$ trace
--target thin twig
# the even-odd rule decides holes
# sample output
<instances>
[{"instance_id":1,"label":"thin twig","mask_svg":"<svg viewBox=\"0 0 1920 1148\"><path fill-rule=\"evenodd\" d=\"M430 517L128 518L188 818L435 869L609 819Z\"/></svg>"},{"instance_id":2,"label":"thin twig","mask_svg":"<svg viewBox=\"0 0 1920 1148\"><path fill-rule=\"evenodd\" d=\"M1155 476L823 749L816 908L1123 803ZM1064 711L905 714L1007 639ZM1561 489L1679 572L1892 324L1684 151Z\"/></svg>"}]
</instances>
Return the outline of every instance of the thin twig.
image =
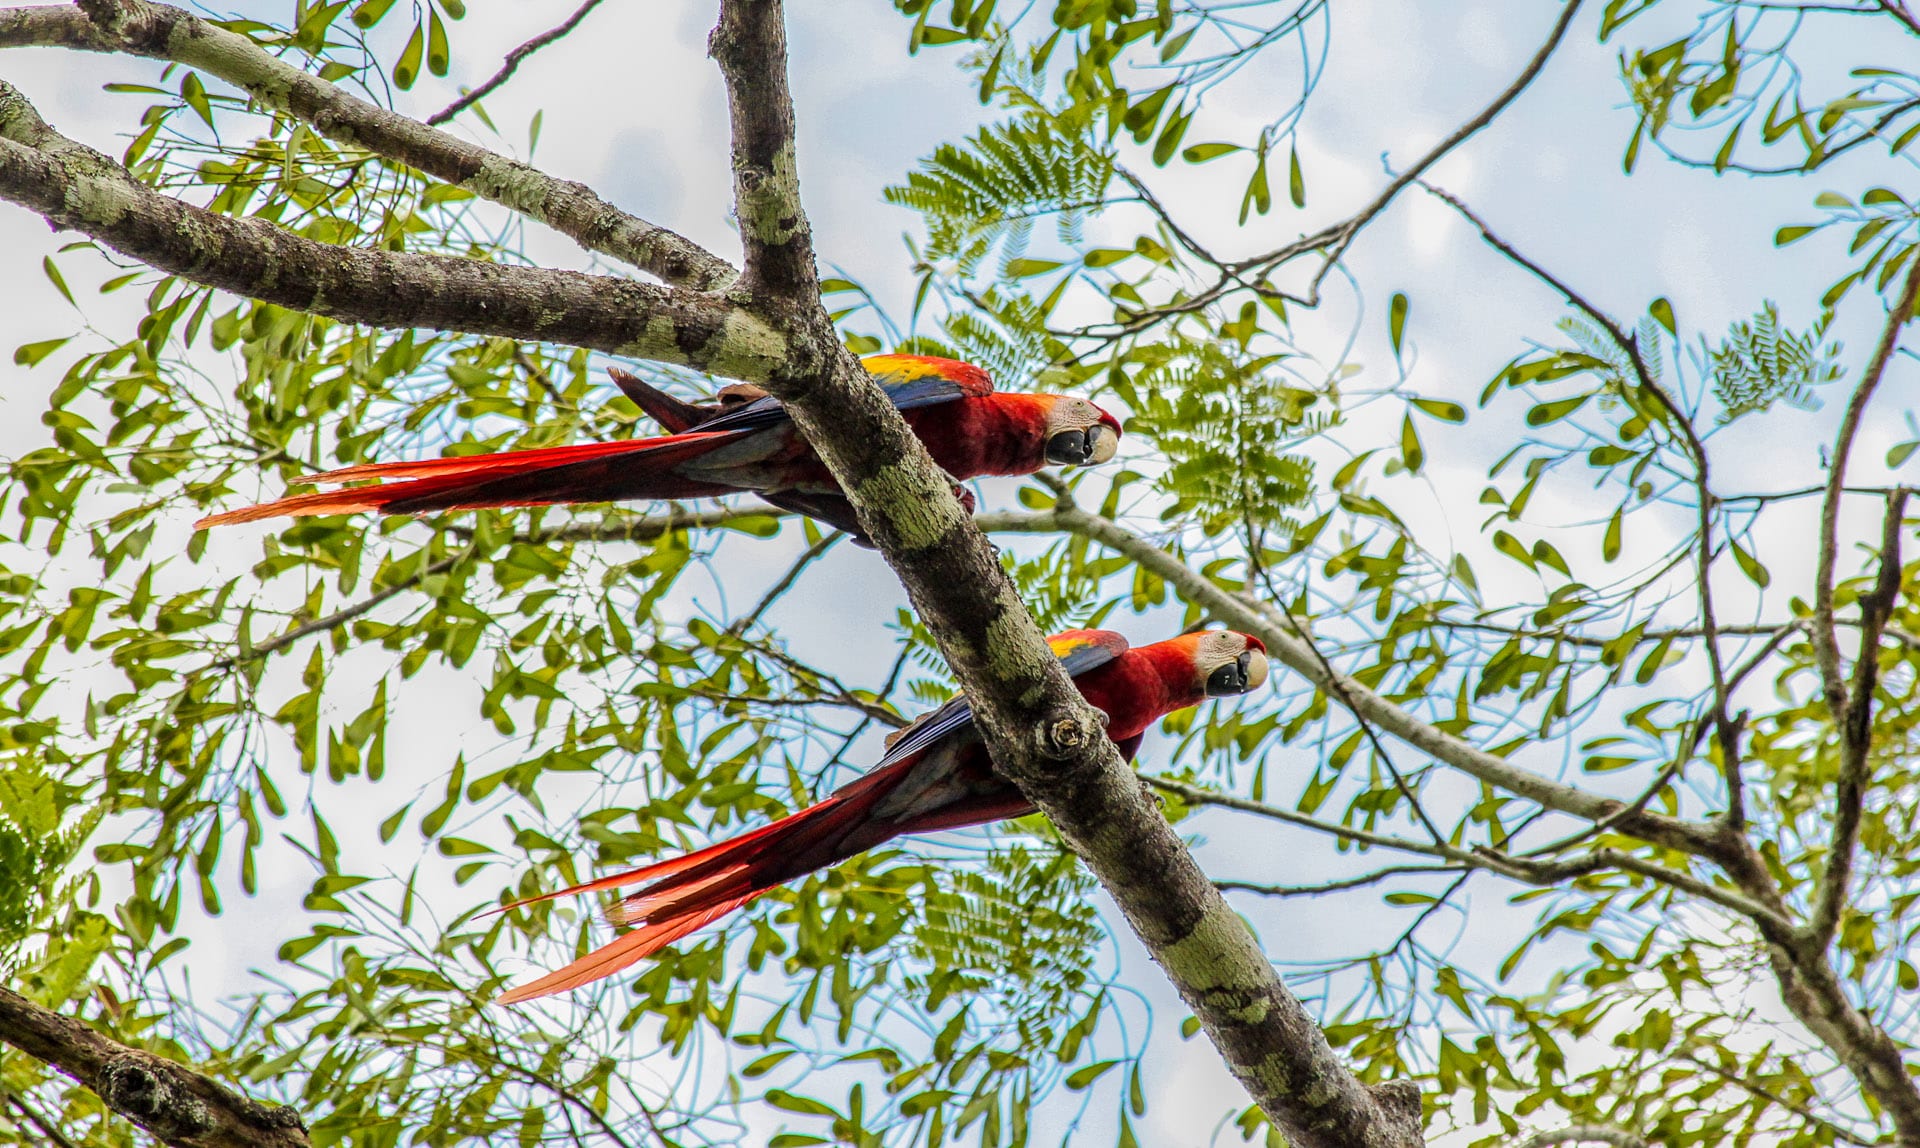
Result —
<instances>
[{"instance_id":1,"label":"thin twig","mask_svg":"<svg viewBox=\"0 0 1920 1148\"><path fill-rule=\"evenodd\" d=\"M1281 885L1229 880L1215 880L1215 887L1223 891L1242 891L1283 898L1317 896L1364 887L1395 876L1466 872L1465 865L1405 865L1388 867L1358 876L1310 885Z\"/></svg>"},{"instance_id":2,"label":"thin twig","mask_svg":"<svg viewBox=\"0 0 1920 1148\"><path fill-rule=\"evenodd\" d=\"M1490 124L1532 84L1561 43L1579 8L1582 0L1566 0L1544 44L1518 75L1494 100L1428 151L1407 170L1392 179L1375 198L1350 217L1276 249L1239 260L1215 263L1221 273L1216 283L1188 297L1143 311L1122 323L1093 325L1071 333L1110 340L1140 333L1170 317L1197 312L1213 304L1239 284L1265 279L1280 267L1312 251L1326 252L1305 298L1280 293L1281 298L1316 306L1319 288L1348 245L1412 183L1460 145ZM1170 218L1167 224L1179 230Z\"/></svg>"},{"instance_id":3,"label":"thin twig","mask_svg":"<svg viewBox=\"0 0 1920 1148\"><path fill-rule=\"evenodd\" d=\"M846 535L840 531L831 531L807 548L795 561L781 579L765 593L753 609L728 626L727 632L734 635L742 634L749 629L785 594L789 591L809 565L823 555Z\"/></svg>"},{"instance_id":4,"label":"thin twig","mask_svg":"<svg viewBox=\"0 0 1920 1148\"><path fill-rule=\"evenodd\" d=\"M498 88L513 74L522 61L535 52L569 34L601 0L585 0L581 7L560 25L525 42L508 53L502 66L491 78L464 94L450 105L428 117L426 123L433 126L443 124L474 103Z\"/></svg>"},{"instance_id":5,"label":"thin twig","mask_svg":"<svg viewBox=\"0 0 1920 1148\"><path fill-rule=\"evenodd\" d=\"M1837 1140L1864 1148L1883 1142L1864 1138L1767 1089L1694 1054L1684 1048L1674 1054L1677 1059L1693 1064L1726 1082L1737 1086L1751 1094L1823 1129Z\"/></svg>"}]
</instances>

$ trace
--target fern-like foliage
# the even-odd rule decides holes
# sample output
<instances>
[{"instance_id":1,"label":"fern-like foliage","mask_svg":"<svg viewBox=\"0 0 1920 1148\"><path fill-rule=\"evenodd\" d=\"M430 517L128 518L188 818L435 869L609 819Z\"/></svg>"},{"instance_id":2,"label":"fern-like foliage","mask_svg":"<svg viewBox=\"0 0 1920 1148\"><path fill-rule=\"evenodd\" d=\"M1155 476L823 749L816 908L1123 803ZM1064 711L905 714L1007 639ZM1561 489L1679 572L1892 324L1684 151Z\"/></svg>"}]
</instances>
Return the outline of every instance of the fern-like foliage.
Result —
<instances>
[{"instance_id":1,"label":"fern-like foliage","mask_svg":"<svg viewBox=\"0 0 1920 1148\"><path fill-rule=\"evenodd\" d=\"M1639 381L1633 362L1626 351L1599 325L1583 317L1569 316L1560 320L1555 326L1571 339L1578 351L1603 365L1595 368L1604 381L1599 403L1602 410L1613 410L1623 389L1638 385ZM1665 378L1667 347L1664 329L1651 318L1643 318L1634 335L1635 348L1651 382L1660 386Z\"/></svg>"},{"instance_id":2,"label":"fern-like foliage","mask_svg":"<svg viewBox=\"0 0 1920 1148\"><path fill-rule=\"evenodd\" d=\"M1113 172L1113 156L1056 130L1047 119L1034 115L1006 124L989 126L960 145L943 144L899 185L885 189L886 201L919 211L927 220L928 244L922 255L930 262L954 260L963 274L972 274L997 247L1006 261L1023 253L1036 220L1055 215L1064 237L1073 236L1082 213L1101 204Z\"/></svg>"},{"instance_id":3,"label":"fern-like foliage","mask_svg":"<svg viewBox=\"0 0 1920 1148\"><path fill-rule=\"evenodd\" d=\"M1711 355L1714 394L1724 408L1719 420L1724 424L1751 413L1766 411L1776 401L1804 410L1816 409L1819 404L1813 389L1839 378L1841 345L1824 341L1832 313L1823 314L1805 334L1797 334L1782 325L1776 305L1769 301L1751 320L1733 324L1728 337Z\"/></svg>"},{"instance_id":4,"label":"fern-like foliage","mask_svg":"<svg viewBox=\"0 0 1920 1148\"><path fill-rule=\"evenodd\" d=\"M1019 845L992 853L983 867L941 871L936 889L925 899L923 921L915 933L913 952L932 969L915 981L928 994L930 1011L949 996L991 988L1025 1033L1038 1035L1068 1013L1092 982L1091 961L1103 934L1089 898L1093 883L1070 854L1061 851L1039 856Z\"/></svg>"}]
</instances>

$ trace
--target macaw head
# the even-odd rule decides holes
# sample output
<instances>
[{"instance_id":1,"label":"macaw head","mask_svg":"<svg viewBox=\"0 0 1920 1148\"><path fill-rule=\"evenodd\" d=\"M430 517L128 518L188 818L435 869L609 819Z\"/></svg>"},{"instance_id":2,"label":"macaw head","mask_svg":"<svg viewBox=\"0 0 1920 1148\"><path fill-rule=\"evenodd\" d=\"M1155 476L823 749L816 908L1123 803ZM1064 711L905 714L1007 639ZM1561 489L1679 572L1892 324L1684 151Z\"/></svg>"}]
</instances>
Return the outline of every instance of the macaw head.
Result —
<instances>
[{"instance_id":1,"label":"macaw head","mask_svg":"<svg viewBox=\"0 0 1920 1148\"><path fill-rule=\"evenodd\" d=\"M1246 694L1262 686L1269 677L1269 664L1265 646L1258 638L1234 631L1207 631L1185 635L1184 639L1190 642L1192 673L1199 692L1208 697L1222 697Z\"/></svg>"},{"instance_id":2,"label":"macaw head","mask_svg":"<svg viewBox=\"0 0 1920 1148\"><path fill-rule=\"evenodd\" d=\"M1045 459L1055 465L1097 465L1109 461L1116 453L1121 432L1119 420L1087 399L1068 396L1055 396L1046 414L1045 433Z\"/></svg>"}]
</instances>

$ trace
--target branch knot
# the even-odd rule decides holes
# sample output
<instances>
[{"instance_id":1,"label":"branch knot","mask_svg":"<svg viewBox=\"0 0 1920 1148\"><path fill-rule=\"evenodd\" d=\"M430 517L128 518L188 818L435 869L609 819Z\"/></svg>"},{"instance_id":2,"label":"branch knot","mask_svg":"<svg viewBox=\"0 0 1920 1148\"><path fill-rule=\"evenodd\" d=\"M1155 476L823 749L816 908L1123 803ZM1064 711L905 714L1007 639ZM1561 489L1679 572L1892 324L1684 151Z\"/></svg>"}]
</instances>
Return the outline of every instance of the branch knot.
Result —
<instances>
[{"instance_id":1,"label":"branch knot","mask_svg":"<svg viewBox=\"0 0 1920 1148\"><path fill-rule=\"evenodd\" d=\"M132 1052L113 1058L101 1068L95 1089L110 1107L132 1118L164 1140L171 1141L207 1133L216 1127L216 1122L203 1102L146 1057Z\"/></svg>"},{"instance_id":2,"label":"branch knot","mask_svg":"<svg viewBox=\"0 0 1920 1148\"><path fill-rule=\"evenodd\" d=\"M1052 764L1065 763L1081 755L1101 737L1101 728L1098 722L1089 720L1071 711L1060 711L1048 716L1038 725L1035 738L1036 751L1042 759Z\"/></svg>"}]
</instances>

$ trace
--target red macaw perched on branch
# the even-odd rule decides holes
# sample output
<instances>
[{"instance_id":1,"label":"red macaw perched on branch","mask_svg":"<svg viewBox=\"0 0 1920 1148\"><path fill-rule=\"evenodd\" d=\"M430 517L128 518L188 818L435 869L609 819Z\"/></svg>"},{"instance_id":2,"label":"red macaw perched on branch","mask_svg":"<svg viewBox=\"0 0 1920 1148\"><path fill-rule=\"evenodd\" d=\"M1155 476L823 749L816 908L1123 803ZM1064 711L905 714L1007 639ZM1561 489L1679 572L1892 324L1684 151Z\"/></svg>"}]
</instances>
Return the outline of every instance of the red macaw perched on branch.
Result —
<instances>
[{"instance_id":1,"label":"red macaw perched on branch","mask_svg":"<svg viewBox=\"0 0 1920 1148\"><path fill-rule=\"evenodd\" d=\"M1026 815L1034 810L1017 789L994 772L965 697L957 697L894 735L878 767L818 803L765 827L691 854L513 903L501 911L570 894L645 883L614 906L610 916L633 931L556 971L501 995L500 1003L516 1003L568 990L607 977L728 914L772 888L854 856L900 835L962 827ZM1147 729L1160 718L1211 697L1239 695L1261 686L1269 676L1265 647L1258 638L1231 631L1196 632L1134 650L1117 632L1067 631L1048 640L1087 702L1107 715L1107 731L1125 759L1132 760Z\"/></svg>"},{"instance_id":2,"label":"red macaw perched on branch","mask_svg":"<svg viewBox=\"0 0 1920 1148\"><path fill-rule=\"evenodd\" d=\"M395 481L295 496L202 518L196 529L278 516L338 514L367 510L395 514L511 506L708 497L746 491L780 507L815 518L865 540L850 502L796 428L781 403L754 386L729 386L712 406L685 403L617 369L613 377L627 395L671 433L664 436L418 461L359 465L310 476L305 483L342 483L368 479ZM928 356L884 354L863 361L940 465L957 483L977 476L1030 474L1048 464L1099 464L1114 457L1120 433L1119 421L1086 399L1056 395L995 392L988 373L967 363Z\"/></svg>"}]
</instances>

